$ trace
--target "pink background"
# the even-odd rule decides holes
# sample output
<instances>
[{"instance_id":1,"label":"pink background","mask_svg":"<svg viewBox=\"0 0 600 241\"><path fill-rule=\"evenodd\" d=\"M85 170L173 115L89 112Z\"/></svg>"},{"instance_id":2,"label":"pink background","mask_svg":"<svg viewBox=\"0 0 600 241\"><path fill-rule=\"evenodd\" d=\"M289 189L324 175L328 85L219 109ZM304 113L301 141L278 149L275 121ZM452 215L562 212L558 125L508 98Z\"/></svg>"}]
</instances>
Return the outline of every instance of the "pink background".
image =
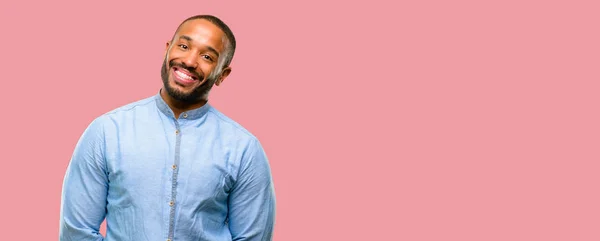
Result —
<instances>
[{"instance_id":1,"label":"pink background","mask_svg":"<svg viewBox=\"0 0 600 241\"><path fill-rule=\"evenodd\" d=\"M2 110L1 129L2 162L0 220L3 240L57 240L61 186L66 166L78 137L93 118L121 105L155 94L161 86L159 74L166 42L182 19L198 13L216 14L233 28L239 43L230 77L212 93L212 104L256 134L263 143L271 162L278 201L275 241L338 240L600 240L599 155L600 20L597 1L321 1L159 1L60 1L4 1L0 2Z\"/></svg>"}]
</instances>

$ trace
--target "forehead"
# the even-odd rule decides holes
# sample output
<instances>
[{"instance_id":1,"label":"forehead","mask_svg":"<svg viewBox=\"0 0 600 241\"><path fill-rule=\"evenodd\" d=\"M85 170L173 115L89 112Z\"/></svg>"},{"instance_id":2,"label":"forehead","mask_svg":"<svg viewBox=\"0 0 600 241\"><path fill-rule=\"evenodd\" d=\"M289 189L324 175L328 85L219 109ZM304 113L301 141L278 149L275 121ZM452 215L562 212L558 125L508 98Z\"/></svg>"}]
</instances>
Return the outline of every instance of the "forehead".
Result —
<instances>
[{"instance_id":1,"label":"forehead","mask_svg":"<svg viewBox=\"0 0 600 241\"><path fill-rule=\"evenodd\" d=\"M209 46L215 49L220 52L223 50L225 42L225 36L224 32L215 25L207 20L201 19L196 19L185 22L181 25L176 35L174 40L177 41L183 36L191 37L191 41L194 45L203 46Z\"/></svg>"}]
</instances>

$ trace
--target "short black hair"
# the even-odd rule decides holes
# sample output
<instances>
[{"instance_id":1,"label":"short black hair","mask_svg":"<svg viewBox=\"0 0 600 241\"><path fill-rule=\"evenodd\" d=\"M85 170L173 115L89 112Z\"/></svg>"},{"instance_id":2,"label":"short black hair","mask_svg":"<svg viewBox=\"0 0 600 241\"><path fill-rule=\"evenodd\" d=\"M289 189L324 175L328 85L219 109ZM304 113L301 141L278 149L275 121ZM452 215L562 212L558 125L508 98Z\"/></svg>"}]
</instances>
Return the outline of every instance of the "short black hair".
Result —
<instances>
[{"instance_id":1,"label":"short black hair","mask_svg":"<svg viewBox=\"0 0 600 241\"><path fill-rule=\"evenodd\" d=\"M223 67L228 67L231 63L235 52L236 46L236 42L235 37L232 31L227 24L225 24L222 20L215 16L211 15L204 14L202 15L198 15L192 16L184 20L177 28L176 33L177 33L182 25L187 22L191 20L199 19L203 19L208 21L214 24L224 32L226 36L228 44L226 44L225 57Z\"/></svg>"}]
</instances>

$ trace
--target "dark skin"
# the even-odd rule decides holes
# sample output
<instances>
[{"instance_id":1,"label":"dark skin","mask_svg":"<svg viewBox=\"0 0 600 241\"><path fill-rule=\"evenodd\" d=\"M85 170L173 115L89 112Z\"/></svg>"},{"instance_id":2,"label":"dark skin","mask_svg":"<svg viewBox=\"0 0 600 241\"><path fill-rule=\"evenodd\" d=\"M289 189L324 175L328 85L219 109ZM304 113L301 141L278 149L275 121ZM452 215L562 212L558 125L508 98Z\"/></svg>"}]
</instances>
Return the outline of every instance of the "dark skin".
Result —
<instances>
[{"instance_id":1,"label":"dark skin","mask_svg":"<svg viewBox=\"0 0 600 241\"><path fill-rule=\"evenodd\" d=\"M196 19L184 23L175 34L172 40L166 43L165 59L161 71L164 87L160 90L160 95L170 107L174 113L176 119L183 112L202 107L208 100L208 94L214 85L219 86L231 72L231 68L229 66L222 68L222 72L218 72L219 64L224 58L224 51L226 47L226 38L224 33L215 25L204 19Z\"/></svg>"}]
</instances>

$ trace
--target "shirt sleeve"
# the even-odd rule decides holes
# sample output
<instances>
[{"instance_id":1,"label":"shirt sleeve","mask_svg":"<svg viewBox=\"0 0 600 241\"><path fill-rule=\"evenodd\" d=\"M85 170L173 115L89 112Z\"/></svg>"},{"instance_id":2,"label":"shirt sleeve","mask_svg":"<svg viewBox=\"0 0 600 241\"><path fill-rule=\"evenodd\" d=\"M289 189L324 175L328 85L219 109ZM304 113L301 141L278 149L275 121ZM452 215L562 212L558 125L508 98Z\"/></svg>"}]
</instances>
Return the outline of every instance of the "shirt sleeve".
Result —
<instances>
[{"instance_id":1,"label":"shirt sleeve","mask_svg":"<svg viewBox=\"0 0 600 241\"><path fill-rule=\"evenodd\" d=\"M260 143L256 139L248 151L249 155L245 156L240 169L237 180L233 187L229 197L229 210L228 219L230 231L232 235L232 240L237 241L268 241L272 240L275 217L275 195L271 172L267 157Z\"/></svg>"},{"instance_id":2,"label":"shirt sleeve","mask_svg":"<svg viewBox=\"0 0 600 241\"><path fill-rule=\"evenodd\" d=\"M79 139L67 168L63 182L60 212L60 218L59 241L101 241L105 239L99 232L100 226L106 215L106 209L108 182L107 172L105 167L104 144L104 135L102 125L99 119L95 119L87 128Z\"/></svg>"}]
</instances>

